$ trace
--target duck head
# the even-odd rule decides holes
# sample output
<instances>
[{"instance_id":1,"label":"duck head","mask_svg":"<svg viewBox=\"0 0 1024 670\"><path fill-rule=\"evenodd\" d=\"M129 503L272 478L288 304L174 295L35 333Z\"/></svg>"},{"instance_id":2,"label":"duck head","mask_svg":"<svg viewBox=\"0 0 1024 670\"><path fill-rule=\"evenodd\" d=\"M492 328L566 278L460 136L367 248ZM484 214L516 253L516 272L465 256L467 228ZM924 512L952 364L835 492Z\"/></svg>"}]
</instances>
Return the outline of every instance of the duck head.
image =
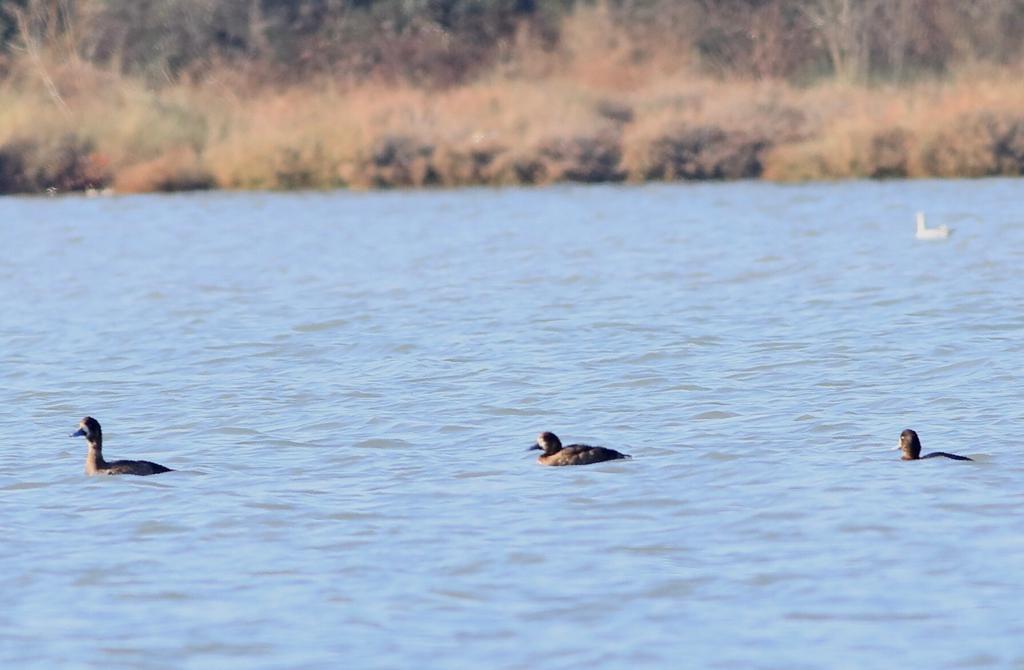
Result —
<instances>
[{"instance_id":1,"label":"duck head","mask_svg":"<svg viewBox=\"0 0 1024 670\"><path fill-rule=\"evenodd\" d=\"M914 430L906 429L901 432L899 445L899 449L902 451L904 460L915 460L920 457L921 445L918 435Z\"/></svg>"},{"instance_id":2,"label":"duck head","mask_svg":"<svg viewBox=\"0 0 1024 670\"><path fill-rule=\"evenodd\" d=\"M102 439L102 433L100 425L94 418L87 416L80 421L78 430L71 434L70 437L85 437L91 443L100 443Z\"/></svg>"},{"instance_id":3,"label":"duck head","mask_svg":"<svg viewBox=\"0 0 1024 670\"><path fill-rule=\"evenodd\" d=\"M533 450L542 450L546 456L556 453L561 450L562 445L559 439L554 433L548 432L543 432L538 435L536 442L528 449Z\"/></svg>"}]
</instances>

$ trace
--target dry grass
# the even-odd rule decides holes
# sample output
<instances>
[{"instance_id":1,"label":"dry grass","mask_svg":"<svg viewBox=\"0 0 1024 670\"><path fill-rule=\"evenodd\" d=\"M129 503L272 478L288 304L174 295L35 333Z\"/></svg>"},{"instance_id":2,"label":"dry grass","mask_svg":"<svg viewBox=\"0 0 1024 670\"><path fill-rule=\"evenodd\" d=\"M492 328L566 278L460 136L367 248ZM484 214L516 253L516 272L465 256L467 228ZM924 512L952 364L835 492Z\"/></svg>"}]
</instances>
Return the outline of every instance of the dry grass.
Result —
<instances>
[{"instance_id":1,"label":"dry grass","mask_svg":"<svg viewBox=\"0 0 1024 670\"><path fill-rule=\"evenodd\" d=\"M355 188L588 181L761 178L785 180L1024 174L1024 79L1009 72L970 73L944 82L927 82L905 87L860 87L829 82L806 89L775 82L713 80L666 67L664 58L635 59L636 45L623 36L596 38L610 19L600 5L567 30L567 51L551 56L542 76L523 78L523 68L499 69L490 78L457 88L431 92L409 86L366 83L341 88L328 81L311 81L272 90L246 90L227 77L197 85L174 85L159 90L76 63L24 66L0 85L0 192L115 186L116 190ZM540 73L539 65L523 56L530 72Z\"/></svg>"}]
</instances>

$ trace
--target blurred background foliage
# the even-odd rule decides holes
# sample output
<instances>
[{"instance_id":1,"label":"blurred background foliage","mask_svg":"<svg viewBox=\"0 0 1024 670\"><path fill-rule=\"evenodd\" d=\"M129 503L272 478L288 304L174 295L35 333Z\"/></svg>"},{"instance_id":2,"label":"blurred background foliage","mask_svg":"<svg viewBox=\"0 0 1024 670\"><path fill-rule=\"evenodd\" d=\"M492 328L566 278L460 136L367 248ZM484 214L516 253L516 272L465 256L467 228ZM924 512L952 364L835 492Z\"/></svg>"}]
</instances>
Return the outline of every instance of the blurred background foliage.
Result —
<instances>
[{"instance_id":1,"label":"blurred background foliage","mask_svg":"<svg viewBox=\"0 0 1024 670\"><path fill-rule=\"evenodd\" d=\"M720 77L777 78L804 84L827 76L850 81L897 81L942 74L961 64L1019 65L1024 47L1024 0L639 0L205 0L0 0L0 75L28 51L45 50L156 83L199 79L227 65L265 82L325 73L344 79L395 79L430 87L458 85L502 64L521 62L530 55L554 58L566 49L566 16L599 4L611 19L592 40L627 35L635 63L656 60Z\"/></svg>"},{"instance_id":2,"label":"blurred background foliage","mask_svg":"<svg viewBox=\"0 0 1024 670\"><path fill-rule=\"evenodd\" d=\"M593 181L766 178L777 180L1024 175L1024 0L0 0L0 193L111 189L119 192L208 188L301 188L453 186Z\"/></svg>"}]
</instances>

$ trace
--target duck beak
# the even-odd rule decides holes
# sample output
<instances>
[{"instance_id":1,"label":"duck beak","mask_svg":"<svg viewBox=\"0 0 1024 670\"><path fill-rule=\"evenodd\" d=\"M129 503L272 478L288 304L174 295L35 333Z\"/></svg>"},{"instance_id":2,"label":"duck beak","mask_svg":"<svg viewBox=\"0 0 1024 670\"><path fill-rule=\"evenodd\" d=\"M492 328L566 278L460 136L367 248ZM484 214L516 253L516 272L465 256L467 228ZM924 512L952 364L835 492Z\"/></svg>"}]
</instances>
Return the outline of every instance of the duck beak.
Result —
<instances>
[{"instance_id":1,"label":"duck beak","mask_svg":"<svg viewBox=\"0 0 1024 670\"><path fill-rule=\"evenodd\" d=\"M69 435L69 437L78 437L85 436L86 432L83 428L79 428L77 431Z\"/></svg>"},{"instance_id":2,"label":"duck beak","mask_svg":"<svg viewBox=\"0 0 1024 670\"><path fill-rule=\"evenodd\" d=\"M542 447L538 444L535 443L528 448L528 451L535 450L542 450Z\"/></svg>"}]
</instances>

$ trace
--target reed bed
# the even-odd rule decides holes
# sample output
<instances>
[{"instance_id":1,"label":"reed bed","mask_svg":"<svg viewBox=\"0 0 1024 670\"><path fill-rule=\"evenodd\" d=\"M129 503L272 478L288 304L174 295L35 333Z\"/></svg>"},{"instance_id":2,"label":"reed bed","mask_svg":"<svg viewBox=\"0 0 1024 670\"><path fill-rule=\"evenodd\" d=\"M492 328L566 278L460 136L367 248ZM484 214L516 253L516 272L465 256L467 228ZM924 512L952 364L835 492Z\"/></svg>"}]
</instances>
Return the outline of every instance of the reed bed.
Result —
<instances>
[{"instance_id":1,"label":"reed bed","mask_svg":"<svg viewBox=\"0 0 1024 670\"><path fill-rule=\"evenodd\" d=\"M492 75L460 86L431 90L394 82L339 83L328 78L254 89L233 79L229 71L197 83L176 83L157 88L77 62L26 65L0 83L0 193L112 188L120 192L168 191L188 189L318 189L543 184L566 181L588 182L749 179L788 181L863 178L970 177L1024 174L1024 78L1007 71L971 72L897 87L841 84L831 80L804 87L778 81L725 80L651 67L636 72L613 59L601 65L583 58L531 72L496 70Z\"/></svg>"}]
</instances>

